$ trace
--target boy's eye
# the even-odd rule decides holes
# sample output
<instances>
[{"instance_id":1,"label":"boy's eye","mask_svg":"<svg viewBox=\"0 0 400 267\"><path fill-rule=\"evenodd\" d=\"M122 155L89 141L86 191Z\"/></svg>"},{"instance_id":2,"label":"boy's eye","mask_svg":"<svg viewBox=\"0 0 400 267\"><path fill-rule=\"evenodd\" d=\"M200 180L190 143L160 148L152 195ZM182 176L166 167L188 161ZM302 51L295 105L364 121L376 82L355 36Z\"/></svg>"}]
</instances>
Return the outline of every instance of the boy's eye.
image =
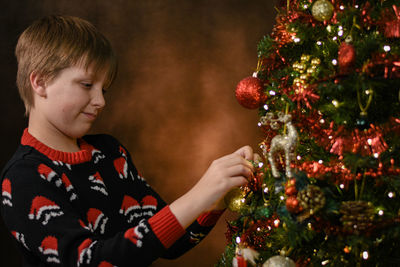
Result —
<instances>
[{"instance_id":1,"label":"boy's eye","mask_svg":"<svg viewBox=\"0 0 400 267\"><path fill-rule=\"evenodd\" d=\"M81 83L83 87L87 88L91 88L92 86L92 84L90 83Z\"/></svg>"}]
</instances>

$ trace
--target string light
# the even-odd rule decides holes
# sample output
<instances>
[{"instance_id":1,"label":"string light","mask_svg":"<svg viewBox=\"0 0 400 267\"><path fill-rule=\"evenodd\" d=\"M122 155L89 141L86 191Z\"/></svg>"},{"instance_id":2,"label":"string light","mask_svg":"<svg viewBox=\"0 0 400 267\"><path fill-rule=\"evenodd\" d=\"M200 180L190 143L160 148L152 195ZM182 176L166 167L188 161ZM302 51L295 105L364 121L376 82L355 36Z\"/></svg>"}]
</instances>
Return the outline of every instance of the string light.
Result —
<instances>
[{"instance_id":1,"label":"string light","mask_svg":"<svg viewBox=\"0 0 400 267\"><path fill-rule=\"evenodd\" d=\"M366 260L370 257L369 256L368 251L364 251L362 254L363 259Z\"/></svg>"},{"instance_id":2,"label":"string light","mask_svg":"<svg viewBox=\"0 0 400 267\"><path fill-rule=\"evenodd\" d=\"M385 45L383 48L385 52L389 52L391 49L392 48L388 45Z\"/></svg>"},{"instance_id":3,"label":"string light","mask_svg":"<svg viewBox=\"0 0 400 267\"><path fill-rule=\"evenodd\" d=\"M321 46L322 44L322 42L320 41L315 42L317 43L317 45Z\"/></svg>"},{"instance_id":4,"label":"string light","mask_svg":"<svg viewBox=\"0 0 400 267\"><path fill-rule=\"evenodd\" d=\"M271 96L275 96L276 94L276 92L272 90L270 90L269 93Z\"/></svg>"},{"instance_id":5,"label":"string light","mask_svg":"<svg viewBox=\"0 0 400 267\"><path fill-rule=\"evenodd\" d=\"M262 168L264 164L262 163L264 162L259 162L258 165L259 168Z\"/></svg>"},{"instance_id":6,"label":"string light","mask_svg":"<svg viewBox=\"0 0 400 267\"><path fill-rule=\"evenodd\" d=\"M345 188L344 184L340 184L339 186L342 190L343 189Z\"/></svg>"},{"instance_id":7,"label":"string light","mask_svg":"<svg viewBox=\"0 0 400 267\"><path fill-rule=\"evenodd\" d=\"M335 59L333 59L332 62L333 65L337 65L337 60Z\"/></svg>"},{"instance_id":8,"label":"string light","mask_svg":"<svg viewBox=\"0 0 400 267\"><path fill-rule=\"evenodd\" d=\"M335 107L338 107L339 106L339 102L337 100L333 100L332 103Z\"/></svg>"},{"instance_id":9,"label":"string light","mask_svg":"<svg viewBox=\"0 0 400 267\"><path fill-rule=\"evenodd\" d=\"M322 266L323 264L323 266L328 264L329 262L329 260L324 260L326 261L322 261L321 264Z\"/></svg>"},{"instance_id":10,"label":"string light","mask_svg":"<svg viewBox=\"0 0 400 267\"><path fill-rule=\"evenodd\" d=\"M280 223L280 220L279 219L275 219L277 220L273 220L275 221L273 222L275 227L278 227Z\"/></svg>"},{"instance_id":11,"label":"string light","mask_svg":"<svg viewBox=\"0 0 400 267\"><path fill-rule=\"evenodd\" d=\"M236 237L236 243L238 243L238 245L241 241L240 237L238 237L240 236Z\"/></svg>"},{"instance_id":12,"label":"string light","mask_svg":"<svg viewBox=\"0 0 400 267\"><path fill-rule=\"evenodd\" d=\"M378 213L378 215L382 216L384 213L384 211L383 210L379 210Z\"/></svg>"},{"instance_id":13,"label":"string light","mask_svg":"<svg viewBox=\"0 0 400 267\"><path fill-rule=\"evenodd\" d=\"M266 104L262 107L266 110L270 109L269 108L267 104Z\"/></svg>"},{"instance_id":14,"label":"string light","mask_svg":"<svg viewBox=\"0 0 400 267\"><path fill-rule=\"evenodd\" d=\"M388 195L389 198L393 198L394 197L394 193L393 192L389 192Z\"/></svg>"}]
</instances>

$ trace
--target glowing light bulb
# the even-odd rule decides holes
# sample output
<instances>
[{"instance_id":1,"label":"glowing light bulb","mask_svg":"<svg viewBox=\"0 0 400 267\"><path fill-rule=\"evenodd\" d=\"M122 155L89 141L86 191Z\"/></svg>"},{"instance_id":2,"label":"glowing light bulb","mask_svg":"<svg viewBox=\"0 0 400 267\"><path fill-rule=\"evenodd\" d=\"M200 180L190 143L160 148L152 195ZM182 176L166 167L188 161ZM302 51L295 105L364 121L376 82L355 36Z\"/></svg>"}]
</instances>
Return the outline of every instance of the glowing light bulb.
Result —
<instances>
[{"instance_id":1,"label":"glowing light bulb","mask_svg":"<svg viewBox=\"0 0 400 267\"><path fill-rule=\"evenodd\" d=\"M317 45L321 46L322 44L322 42L320 41L315 42L317 43Z\"/></svg>"},{"instance_id":2,"label":"glowing light bulb","mask_svg":"<svg viewBox=\"0 0 400 267\"><path fill-rule=\"evenodd\" d=\"M318 162L319 164L323 164L323 160L319 160Z\"/></svg>"},{"instance_id":3,"label":"glowing light bulb","mask_svg":"<svg viewBox=\"0 0 400 267\"><path fill-rule=\"evenodd\" d=\"M389 198L393 198L394 197L394 193L393 192L389 192L388 195Z\"/></svg>"},{"instance_id":4,"label":"glowing light bulb","mask_svg":"<svg viewBox=\"0 0 400 267\"><path fill-rule=\"evenodd\" d=\"M297 160L301 160L301 156L299 154L297 157Z\"/></svg>"},{"instance_id":5,"label":"glowing light bulb","mask_svg":"<svg viewBox=\"0 0 400 267\"><path fill-rule=\"evenodd\" d=\"M364 251L362 254L363 259L366 260L369 258L369 254L368 251Z\"/></svg>"},{"instance_id":6,"label":"glowing light bulb","mask_svg":"<svg viewBox=\"0 0 400 267\"><path fill-rule=\"evenodd\" d=\"M343 189L345 188L344 184L340 184L339 186L342 190Z\"/></svg>"},{"instance_id":7,"label":"glowing light bulb","mask_svg":"<svg viewBox=\"0 0 400 267\"><path fill-rule=\"evenodd\" d=\"M333 100L332 103L335 107L338 107L339 106L339 102L337 100Z\"/></svg>"},{"instance_id":8,"label":"glowing light bulb","mask_svg":"<svg viewBox=\"0 0 400 267\"><path fill-rule=\"evenodd\" d=\"M240 236L236 237L236 243L238 243L238 245L241 241L240 237L238 237Z\"/></svg>"},{"instance_id":9,"label":"glowing light bulb","mask_svg":"<svg viewBox=\"0 0 400 267\"><path fill-rule=\"evenodd\" d=\"M273 96L276 95L276 92L272 90L268 92L270 93L269 94Z\"/></svg>"},{"instance_id":10,"label":"glowing light bulb","mask_svg":"<svg viewBox=\"0 0 400 267\"><path fill-rule=\"evenodd\" d=\"M270 109L269 108L267 104L266 104L262 107L266 110Z\"/></svg>"},{"instance_id":11,"label":"glowing light bulb","mask_svg":"<svg viewBox=\"0 0 400 267\"><path fill-rule=\"evenodd\" d=\"M263 167L264 163L263 165L263 162L259 162L258 165L259 168Z\"/></svg>"},{"instance_id":12,"label":"glowing light bulb","mask_svg":"<svg viewBox=\"0 0 400 267\"><path fill-rule=\"evenodd\" d=\"M372 143L372 139L368 139L367 142L370 146Z\"/></svg>"},{"instance_id":13,"label":"glowing light bulb","mask_svg":"<svg viewBox=\"0 0 400 267\"><path fill-rule=\"evenodd\" d=\"M275 219L277 220L273 220L275 221L273 222L275 227L278 227L280 223L280 220L279 219Z\"/></svg>"},{"instance_id":14,"label":"glowing light bulb","mask_svg":"<svg viewBox=\"0 0 400 267\"><path fill-rule=\"evenodd\" d=\"M385 52L389 52L391 49L392 48L388 45L385 45L383 48Z\"/></svg>"},{"instance_id":15,"label":"glowing light bulb","mask_svg":"<svg viewBox=\"0 0 400 267\"><path fill-rule=\"evenodd\" d=\"M333 59L332 62L333 65L337 65L337 60L335 59Z\"/></svg>"},{"instance_id":16,"label":"glowing light bulb","mask_svg":"<svg viewBox=\"0 0 400 267\"><path fill-rule=\"evenodd\" d=\"M382 216L384 213L384 211L383 210L379 210L378 213L378 215Z\"/></svg>"}]
</instances>

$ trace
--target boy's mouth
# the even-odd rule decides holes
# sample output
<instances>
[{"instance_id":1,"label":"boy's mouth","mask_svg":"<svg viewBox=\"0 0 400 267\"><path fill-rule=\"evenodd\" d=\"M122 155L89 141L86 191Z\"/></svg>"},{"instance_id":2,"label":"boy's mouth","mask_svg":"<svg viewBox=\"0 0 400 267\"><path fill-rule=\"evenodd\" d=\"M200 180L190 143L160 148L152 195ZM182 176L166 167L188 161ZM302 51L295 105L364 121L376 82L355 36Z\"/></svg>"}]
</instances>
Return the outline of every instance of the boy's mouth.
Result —
<instances>
[{"instance_id":1,"label":"boy's mouth","mask_svg":"<svg viewBox=\"0 0 400 267\"><path fill-rule=\"evenodd\" d=\"M85 116L92 120L96 119L97 115L96 113L84 112L82 112Z\"/></svg>"}]
</instances>

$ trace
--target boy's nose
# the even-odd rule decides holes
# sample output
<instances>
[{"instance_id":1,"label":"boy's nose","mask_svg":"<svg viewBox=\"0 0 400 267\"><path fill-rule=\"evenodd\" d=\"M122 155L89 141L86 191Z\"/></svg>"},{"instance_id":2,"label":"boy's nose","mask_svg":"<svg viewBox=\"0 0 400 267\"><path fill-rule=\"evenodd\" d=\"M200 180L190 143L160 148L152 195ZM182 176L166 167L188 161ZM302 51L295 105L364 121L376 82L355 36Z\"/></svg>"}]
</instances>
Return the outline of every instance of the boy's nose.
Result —
<instances>
[{"instance_id":1,"label":"boy's nose","mask_svg":"<svg viewBox=\"0 0 400 267\"><path fill-rule=\"evenodd\" d=\"M105 105L105 101L102 88L96 88L93 96L92 97L92 104L98 108L102 109Z\"/></svg>"}]
</instances>

